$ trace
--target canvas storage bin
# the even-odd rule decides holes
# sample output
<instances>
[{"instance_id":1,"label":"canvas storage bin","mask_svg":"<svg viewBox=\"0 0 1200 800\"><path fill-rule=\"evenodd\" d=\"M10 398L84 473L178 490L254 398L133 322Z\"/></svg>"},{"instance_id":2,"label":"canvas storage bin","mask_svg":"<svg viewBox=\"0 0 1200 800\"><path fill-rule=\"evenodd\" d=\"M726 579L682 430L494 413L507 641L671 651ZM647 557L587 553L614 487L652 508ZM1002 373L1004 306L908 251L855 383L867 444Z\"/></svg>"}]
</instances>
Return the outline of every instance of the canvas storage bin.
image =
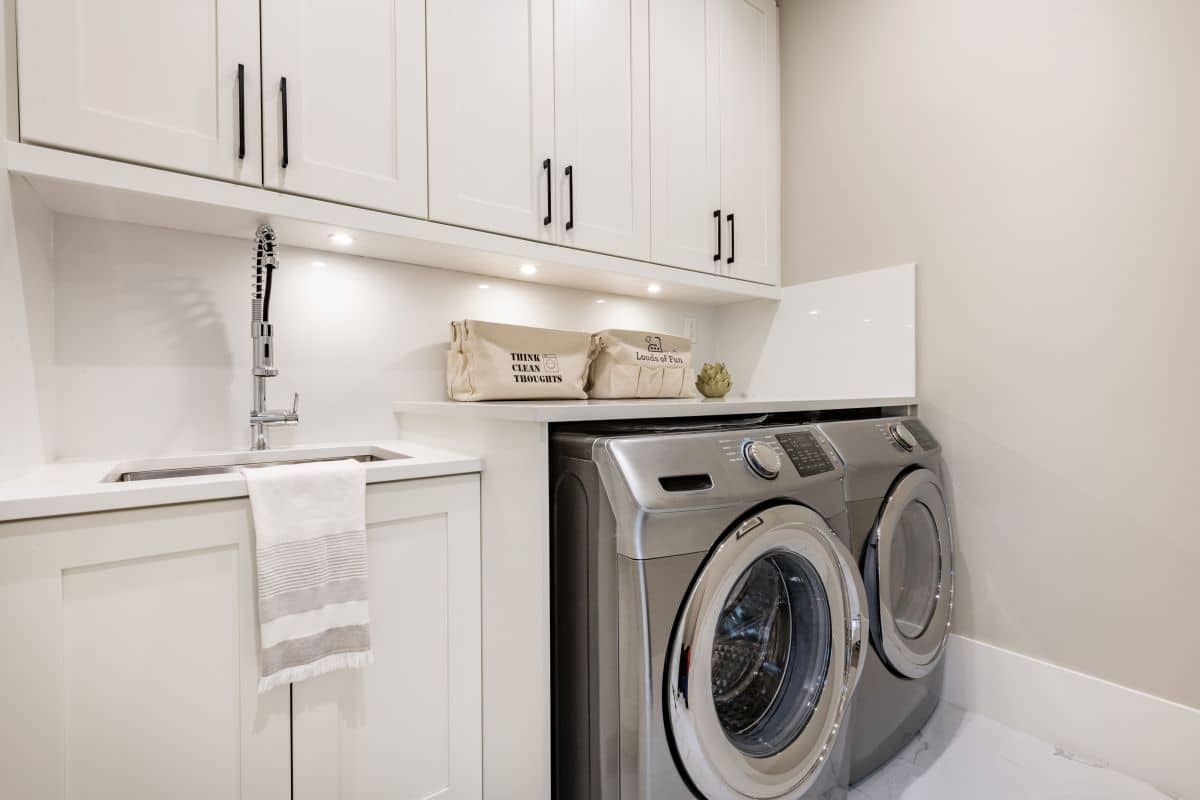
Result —
<instances>
[{"instance_id":1,"label":"canvas storage bin","mask_svg":"<svg viewBox=\"0 0 1200 800\"><path fill-rule=\"evenodd\" d=\"M451 322L451 340L447 360L447 389L450 399L468 401L538 399L582 399L587 397L586 386L590 358L591 336L586 333L465 320Z\"/></svg>"},{"instance_id":2,"label":"canvas storage bin","mask_svg":"<svg viewBox=\"0 0 1200 800\"><path fill-rule=\"evenodd\" d=\"M695 379L691 358L691 343L687 338L639 331L621 330L606 330L593 335L594 357L588 389L589 397L600 399L633 398L669 398L692 397Z\"/></svg>"}]
</instances>

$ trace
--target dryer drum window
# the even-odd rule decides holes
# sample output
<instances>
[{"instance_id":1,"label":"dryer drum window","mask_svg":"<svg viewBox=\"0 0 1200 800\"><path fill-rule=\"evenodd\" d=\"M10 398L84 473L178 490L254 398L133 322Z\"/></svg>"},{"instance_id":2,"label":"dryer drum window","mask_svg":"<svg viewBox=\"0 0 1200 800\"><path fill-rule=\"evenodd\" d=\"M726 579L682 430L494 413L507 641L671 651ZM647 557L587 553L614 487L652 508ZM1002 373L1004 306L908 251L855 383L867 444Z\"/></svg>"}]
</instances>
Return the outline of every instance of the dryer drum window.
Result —
<instances>
[{"instance_id":1,"label":"dryer drum window","mask_svg":"<svg viewBox=\"0 0 1200 800\"><path fill-rule=\"evenodd\" d=\"M830 608L826 589L813 565L804 557L781 549L764 554L743 572L728 595L718 619L712 649L711 687L717 716L728 740L747 757L764 758L777 754L793 743L809 722L824 689L832 648Z\"/></svg>"},{"instance_id":2,"label":"dryer drum window","mask_svg":"<svg viewBox=\"0 0 1200 800\"><path fill-rule=\"evenodd\" d=\"M896 528L890 554L890 573L892 577L890 596L887 600L892 611L895 626L905 639L917 639L927 631L936 611L942 579L941 546L936 522L930 509L920 501L913 501L904 508Z\"/></svg>"}]
</instances>

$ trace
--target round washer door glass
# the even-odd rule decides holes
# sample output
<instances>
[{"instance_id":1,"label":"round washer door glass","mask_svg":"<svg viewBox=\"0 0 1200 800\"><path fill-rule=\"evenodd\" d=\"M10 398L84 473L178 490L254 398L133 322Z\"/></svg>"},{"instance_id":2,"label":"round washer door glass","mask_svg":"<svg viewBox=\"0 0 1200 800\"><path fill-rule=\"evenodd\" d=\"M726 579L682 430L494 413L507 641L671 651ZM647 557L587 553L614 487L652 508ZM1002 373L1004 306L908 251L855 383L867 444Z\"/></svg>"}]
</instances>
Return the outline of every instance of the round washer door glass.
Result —
<instances>
[{"instance_id":1,"label":"round washer door glass","mask_svg":"<svg viewBox=\"0 0 1200 800\"><path fill-rule=\"evenodd\" d=\"M896 627L901 635L908 639L917 639L928 630L936 611L943 570L937 525L929 508L921 501L913 501L902 510L894 535L890 558L891 590L888 600Z\"/></svg>"},{"instance_id":2,"label":"round washer door glass","mask_svg":"<svg viewBox=\"0 0 1200 800\"><path fill-rule=\"evenodd\" d=\"M684 598L673 627L664 672L664 725L677 767L701 798L728 800L800 797L813 783L839 734L848 700L860 673L868 607L859 572L849 553L816 512L800 505L782 504L756 513L722 537L701 567Z\"/></svg>"},{"instance_id":3,"label":"round washer door glass","mask_svg":"<svg viewBox=\"0 0 1200 800\"><path fill-rule=\"evenodd\" d=\"M717 621L712 650L711 686L717 716L728 740L745 754L759 758L777 754L793 742L809 721L825 685L831 654L830 609L825 587L812 564L803 557L781 550L762 556L742 573L727 597Z\"/></svg>"},{"instance_id":4,"label":"round washer door glass","mask_svg":"<svg viewBox=\"0 0 1200 800\"><path fill-rule=\"evenodd\" d=\"M929 673L939 662L948 640L953 604L953 553L952 534L946 505L935 473L927 469L917 469L902 476L890 490L879 517L864 561L864 575L872 614L871 637L882 658L893 670L906 677L919 678Z\"/></svg>"}]
</instances>

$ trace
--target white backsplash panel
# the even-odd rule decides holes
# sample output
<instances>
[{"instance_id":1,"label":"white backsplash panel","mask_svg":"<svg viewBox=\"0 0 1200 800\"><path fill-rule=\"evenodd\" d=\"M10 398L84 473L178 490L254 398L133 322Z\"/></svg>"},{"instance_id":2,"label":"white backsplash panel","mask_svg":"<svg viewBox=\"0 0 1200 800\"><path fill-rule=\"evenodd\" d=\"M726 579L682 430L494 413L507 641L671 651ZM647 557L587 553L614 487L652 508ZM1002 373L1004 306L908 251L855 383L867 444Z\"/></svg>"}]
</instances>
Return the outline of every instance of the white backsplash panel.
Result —
<instances>
[{"instance_id":1,"label":"white backsplash panel","mask_svg":"<svg viewBox=\"0 0 1200 800\"><path fill-rule=\"evenodd\" d=\"M252 241L56 215L54 231L55 427L52 458L75 459L156 455L247 446L251 387L249 333ZM271 308L278 377L268 380L268 403L273 407L290 406L293 391L300 393L300 425L270 431L273 445L391 438L398 430L392 402L403 399L444 399L444 372L450 320L466 318L585 331L631 328L682 335L685 318L697 320L696 358L712 357L713 308L655 300L606 295L288 247L282 243Z\"/></svg>"},{"instance_id":2,"label":"white backsplash panel","mask_svg":"<svg viewBox=\"0 0 1200 800\"><path fill-rule=\"evenodd\" d=\"M797 400L839 398L907 397L916 395L916 300L916 264L903 265L784 287L782 301L750 301L719 307L716 313L715 359L726 362L734 380L733 394L755 397L784 397Z\"/></svg>"}]
</instances>

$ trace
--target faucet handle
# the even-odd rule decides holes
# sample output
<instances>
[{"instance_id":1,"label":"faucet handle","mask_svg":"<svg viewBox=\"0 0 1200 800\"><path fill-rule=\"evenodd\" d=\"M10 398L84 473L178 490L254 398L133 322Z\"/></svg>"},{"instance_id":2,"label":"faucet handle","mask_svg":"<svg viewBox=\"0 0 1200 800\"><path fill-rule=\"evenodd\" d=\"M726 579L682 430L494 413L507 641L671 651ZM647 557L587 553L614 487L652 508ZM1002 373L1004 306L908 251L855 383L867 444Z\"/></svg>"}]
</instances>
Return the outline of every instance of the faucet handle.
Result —
<instances>
[{"instance_id":1,"label":"faucet handle","mask_svg":"<svg viewBox=\"0 0 1200 800\"><path fill-rule=\"evenodd\" d=\"M290 415L298 419L298 402L299 396L298 392L294 392L293 404Z\"/></svg>"}]
</instances>

